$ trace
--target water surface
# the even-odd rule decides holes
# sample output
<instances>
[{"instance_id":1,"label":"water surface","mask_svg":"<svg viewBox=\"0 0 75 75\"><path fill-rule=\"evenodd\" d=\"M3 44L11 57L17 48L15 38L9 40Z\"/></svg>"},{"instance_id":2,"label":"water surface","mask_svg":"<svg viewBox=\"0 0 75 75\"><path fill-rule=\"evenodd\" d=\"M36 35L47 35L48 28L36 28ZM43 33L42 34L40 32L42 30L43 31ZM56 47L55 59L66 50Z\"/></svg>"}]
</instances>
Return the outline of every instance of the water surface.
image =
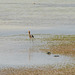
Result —
<instances>
[{"instance_id":1,"label":"water surface","mask_svg":"<svg viewBox=\"0 0 75 75\"><path fill-rule=\"evenodd\" d=\"M74 58L68 56L60 55L58 56L60 57L54 57L55 54L47 55L47 53L45 52L40 51L41 46L43 45L45 45L43 46L47 45L47 41L43 41L42 39L44 38L48 38L48 35L35 35L35 38L33 39L29 39L28 35L21 34L19 35L1 36L0 39L0 67L19 67L17 66L22 67L37 67L48 66L46 65L51 66L53 66L57 68L62 66L66 66L67 64L72 65L74 65L75 60L74 59ZM44 48L46 47L42 47Z\"/></svg>"},{"instance_id":2,"label":"water surface","mask_svg":"<svg viewBox=\"0 0 75 75\"><path fill-rule=\"evenodd\" d=\"M16 0L10 1L12 0L5 0L7 1L2 0L1 2L0 0L0 67L3 66L28 66L34 66L53 65L57 66L69 64L74 64L75 61L70 57L65 56L61 55L57 58L54 57L54 54L48 55L47 54L42 52L39 50L41 45L44 45L48 43L45 41L41 41L40 38L45 38L45 35L43 37L42 34L67 34L70 35L75 34L75 1L73 0L68 0L64 1L60 0L32 0L34 1L28 0L22 0L24 1L18 0L14 1ZM29 39L28 34L28 30L32 31L31 32L31 34L35 34L35 39ZM36 35L39 34L41 35Z\"/></svg>"}]
</instances>

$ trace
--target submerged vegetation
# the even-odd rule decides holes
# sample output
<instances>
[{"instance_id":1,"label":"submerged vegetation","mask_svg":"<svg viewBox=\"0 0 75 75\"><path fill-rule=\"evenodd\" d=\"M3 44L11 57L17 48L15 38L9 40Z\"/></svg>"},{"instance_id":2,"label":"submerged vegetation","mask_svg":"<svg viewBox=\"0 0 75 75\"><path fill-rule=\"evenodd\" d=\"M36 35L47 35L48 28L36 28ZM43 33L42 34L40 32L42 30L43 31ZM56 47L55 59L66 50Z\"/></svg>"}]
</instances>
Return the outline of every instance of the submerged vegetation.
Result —
<instances>
[{"instance_id":1,"label":"submerged vegetation","mask_svg":"<svg viewBox=\"0 0 75 75\"><path fill-rule=\"evenodd\" d=\"M46 47L44 48L43 49L44 45L42 46L40 50L45 51L45 52L50 51L51 53L58 54L71 55L75 56L75 35L53 35L47 38L45 38L42 40L47 41L47 44L45 45ZM47 48L47 49L46 50L46 48Z\"/></svg>"}]
</instances>

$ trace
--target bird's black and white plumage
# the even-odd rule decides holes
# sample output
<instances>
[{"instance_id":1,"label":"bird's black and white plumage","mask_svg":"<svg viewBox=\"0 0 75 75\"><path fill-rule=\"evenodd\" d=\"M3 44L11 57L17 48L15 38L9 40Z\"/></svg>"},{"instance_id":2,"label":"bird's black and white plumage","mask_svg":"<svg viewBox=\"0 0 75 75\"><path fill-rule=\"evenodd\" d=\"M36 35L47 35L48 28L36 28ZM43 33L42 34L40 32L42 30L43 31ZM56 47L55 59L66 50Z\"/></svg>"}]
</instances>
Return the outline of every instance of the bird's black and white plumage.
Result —
<instances>
[{"instance_id":1,"label":"bird's black and white plumage","mask_svg":"<svg viewBox=\"0 0 75 75\"><path fill-rule=\"evenodd\" d=\"M34 38L33 34L32 36L31 34L32 38Z\"/></svg>"},{"instance_id":2,"label":"bird's black and white plumage","mask_svg":"<svg viewBox=\"0 0 75 75\"><path fill-rule=\"evenodd\" d=\"M34 36L30 34L30 31L28 31L29 34L29 38L34 38Z\"/></svg>"}]
</instances>

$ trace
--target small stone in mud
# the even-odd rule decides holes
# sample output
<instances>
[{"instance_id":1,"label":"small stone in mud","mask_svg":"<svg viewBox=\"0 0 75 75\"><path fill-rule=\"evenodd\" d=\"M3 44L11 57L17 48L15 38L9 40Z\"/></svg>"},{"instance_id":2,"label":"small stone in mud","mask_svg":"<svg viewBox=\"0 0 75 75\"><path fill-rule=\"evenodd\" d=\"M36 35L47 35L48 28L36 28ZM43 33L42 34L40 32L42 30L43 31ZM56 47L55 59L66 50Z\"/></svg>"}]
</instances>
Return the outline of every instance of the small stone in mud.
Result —
<instances>
[{"instance_id":1,"label":"small stone in mud","mask_svg":"<svg viewBox=\"0 0 75 75\"><path fill-rule=\"evenodd\" d=\"M48 55L52 54L50 53L52 52L47 52Z\"/></svg>"},{"instance_id":2,"label":"small stone in mud","mask_svg":"<svg viewBox=\"0 0 75 75\"><path fill-rule=\"evenodd\" d=\"M54 55L54 57L59 57L59 55Z\"/></svg>"}]
</instances>

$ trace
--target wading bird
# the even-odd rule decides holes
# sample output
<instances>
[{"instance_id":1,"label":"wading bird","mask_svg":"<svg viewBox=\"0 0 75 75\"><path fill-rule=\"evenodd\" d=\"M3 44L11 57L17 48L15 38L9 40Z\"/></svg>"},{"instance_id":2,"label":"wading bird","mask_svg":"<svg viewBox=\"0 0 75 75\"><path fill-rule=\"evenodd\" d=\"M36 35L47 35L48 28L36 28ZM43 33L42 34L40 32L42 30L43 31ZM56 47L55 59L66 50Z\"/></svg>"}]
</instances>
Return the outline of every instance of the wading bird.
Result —
<instances>
[{"instance_id":1,"label":"wading bird","mask_svg":"<svg viewBox=\"0 0 75 75\"><path fill-rule=\"evenodd\" d=\"M30 31L28 31L29 34L29 38L34 38L34 36L30 34Z\"/></svg>"}]
</instances>

